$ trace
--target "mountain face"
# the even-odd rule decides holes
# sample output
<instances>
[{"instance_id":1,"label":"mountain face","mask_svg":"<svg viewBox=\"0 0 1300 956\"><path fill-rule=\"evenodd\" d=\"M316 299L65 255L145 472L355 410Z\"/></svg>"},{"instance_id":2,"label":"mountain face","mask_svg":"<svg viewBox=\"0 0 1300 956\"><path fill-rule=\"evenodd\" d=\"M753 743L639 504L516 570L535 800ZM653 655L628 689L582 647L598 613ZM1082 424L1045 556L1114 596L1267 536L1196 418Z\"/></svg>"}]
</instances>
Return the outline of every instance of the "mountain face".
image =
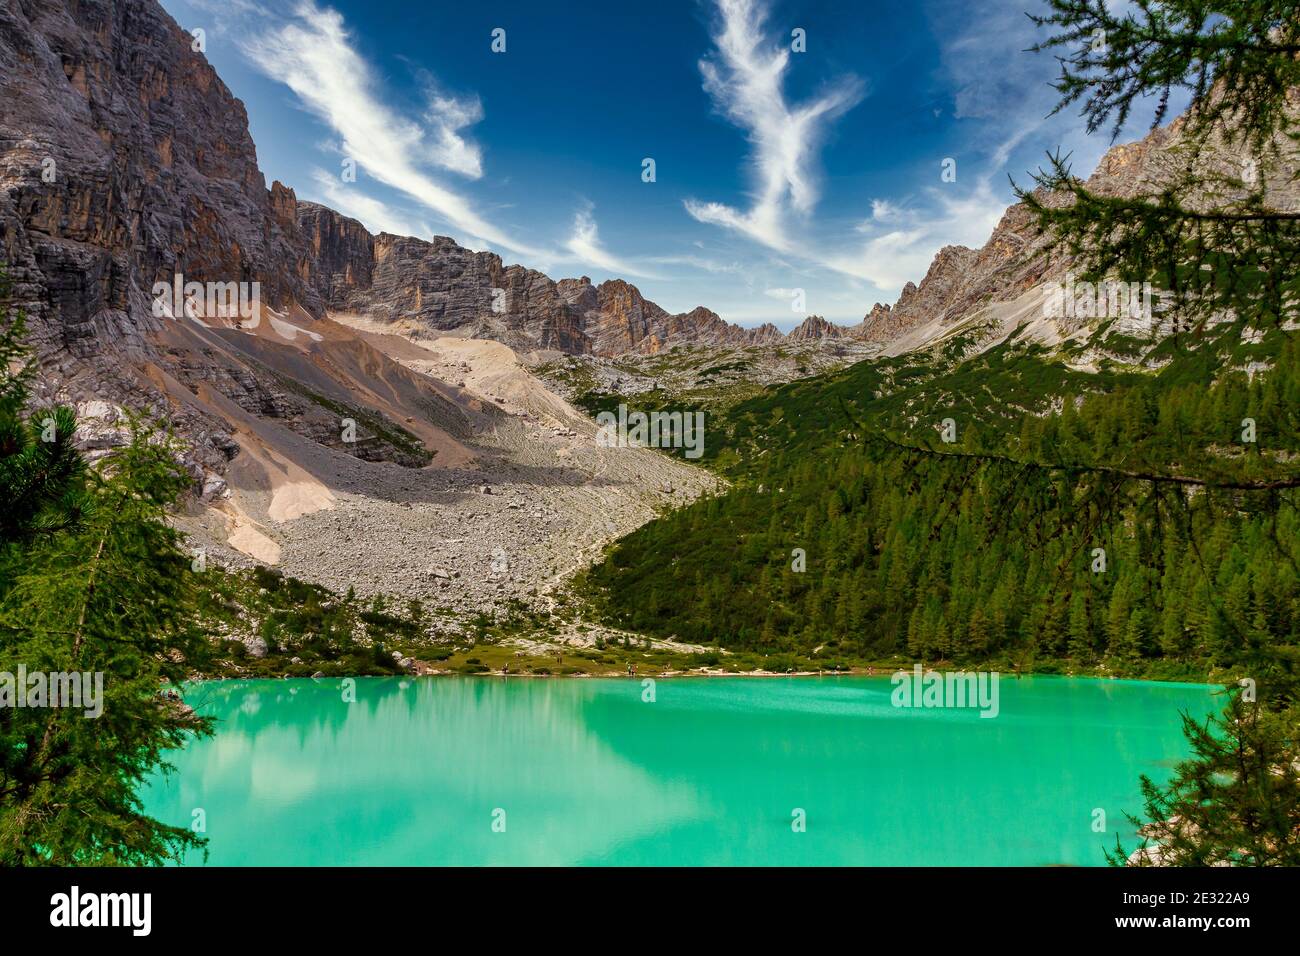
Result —
<instances>
[{"instance_id":1,"label":"mountain face","mask_svg":"<svg viewBox=\"0 0 1300 956\"><path fill-rule=\"evenodd\" d=\"M1074 257L1052 251L1049 238L1038 235L1028 210L1019 202L1009 207L984 246L977 250L953 245L940 250L919 286L909 282L893 307L877 303L852 332L854 336L879 345L887 356L921 348L957 331L980 324L979 335L986 345L1003 338L1020 325L1028 325L1028 337L1051 343L1069 336L1090 322L1084 318L1049 317L1043 307L1047 283L1062 283L1077 269ZM1102 195L1127 196L1157 192L1194 153L1197 163L1236 172L1241 158L1217 140L1189 151L1183 117L1164 127L1150 131L1141 141L1110 147L1087 182L1089 188ZM1269 182L1269 201L1278 208L1300 207L1300 188L1294 181ZM1150 319L1119 323L1128 331L1139 335L1149 332ZM1067 201L1065 197L1039 194L1047 205ZM1295 145L1279 142L1279 147L1296 155Z\"/></svg>"},{"instance_id":2,"label":"mountain face","mask_svg":"<svg viewBox=\"0 0 1300 956\"><path fill-rule=\"evenodd\" d=\"M299 226L300 209L293 191L275 183L269 191L258 166L244 108L192 45L192 39L152 0L28 0L0 5L0 257L13 284L13 304L25 311L39 372L33 385L34 400L78 403L86 447L102 450L125 438L117 423L121 405L162 417L187 442L186 461L198 488L218 493L229 462L254 443L246 416L253 415L322 444L338 445L340 408L352 412L360 431L348 454L417 464L426 460L391 422L418 407L433 409L447 427L465 428L476 413L457 406L456 395L402 369L339 328L315 328L331 299L350 284L371 283L359 265L370 238L347 222L321 216L306 236ZM257 323L204 307L202 321L171 317L192 308L188 293L160 308L155 283L169 289L179 282L243 284L262 306Z\"/></svg>"},{"instance_id":3,"label":"mountain face","mask_svg":"<svg viewBox=\"0 0 1300 956\"><path fill-rule=\"evenodd\" d=\"M1037 234L1027 208L1017 203L1007 210L984 246L978 250L952 244L939 250L919 285L908 281L894 305L876 303L858 326L852 328L852 335L894 351L907 350L896 346L918 347L996 302L1013 301L1044 282L1065 276L1072 262L1063 257L1051 257L1049 240ZM1112 147L1089 182L1095 189L1104 185L1118 191L1122 183L1131 187L1140 177L1147 153L1165 140L1167 130L1156 130L1136 149L1132 146ZM928 334L908 336L926 326Z\"/></svg>"},{"instance_id":4,"label":"mountain face","mask_svg":"<svg viewBox=\"0 0 1300 956\"><path fill-rule=\"evenodd\" d=\"M554 349L567 352L590 351L578 316L555 282L542 273L516 265L505 266L497 254L471 251L442 236L429 241L383 233L373 237L360 223L317 204L298 203L298 225L306 245L302 269L319 291L328 310L365 316L383 322L407 321L410 326L435 335L458 331L477 337L500 339L513 347Z\"/></svg>"},{"instance_id":5,"label":"mountain face","mask_svg":"<svg viewBox=\"0 0 1300 956\"><path fill-rule=\"evenodd\" d=\"M805 319L801 325L789 333L788 339L792 341L816 341L843 338L848 334L846 330L820 316L812 315Z\"/></svg>"},{"instance_id":6,"label":"mountain face","mask_svg":"<svg viewBox=\"0 0 1300 956\"><path fill-rule=\"evenodd\" d=\"M952 309L962 309L968 302L961 296L963 280L979 255L977 251L963 246L951 245L943 248L936 256L920 285L910 282L905 285L896 304L892 307L875 304L858 331L858 336L868 341L886 343L919 324L937 316L944 316Z\"/></svg>"},{"instance_id":7,"label":"mountain face","mask_svg":"<svg viewBox=\"0 0 1300 956\"><path fill-rule=\"evenodd\" d=\"M101 397L140 407L166 407L143 365L161 351L150 339L162 330L162 321L152 314L152 284L182 274L187 280L258 281L266 305L287 309L291 304L313 316L323 311L318 293L295 269L299 241L290 192L269 193L258 168L244 110L200 54L191 51L191 39L155 2L96 0L71 4L50 0L0 5L0 255L13 281L15 302L28 313L31 339L45 370L37 397ZM176 408L179 428L197 437L200 457L210 463L223 461L221 428Z\"/></svg>"},{"instance_id":8,"label":"mountain face","mask_svg":"<svg viewBox=\"0 0 1300 956\"><path fill-rule=\"evenodd\" d=\"M467 250L445 236L428 241L383 233L372 237L360 223L314 203L298 202L297 222L306 246L300 269L321 295L327 309L390 323L402 322L405 328L418 334L458 334L501 341L521 351L554 350L570 354L614 356L630 353L654 354L678 344L743 346L768 343L784 337L772 325L747 329L728 323L702 305L687 313L671 314L643 296L636 286L616 278L594 286L588 278L553 280L539 271L504 264L499 254Z\"/></svg>"},{"instance_id":9,"label":"mountain face","mask_svg":"<svg viewBox=\"0 0 1300 956\"><path fill-rule=\"evenodd\" d=\"M261 281L263 302L278 308L293 302L315 315L322 311L319 296L294 270L299 241L290 192L269 193L259 169L244 110L201 55L190 50L191 39L153 2L89 2L73 4L36 0L0 9L0 62L4 109L0 117L0 247L16 278L34 295L25 302L34 316L54 323L45 329L70 348L96 337L132 334L148 328L151 283L179 272L189 277Z\"/></svg>"}]
</instances>

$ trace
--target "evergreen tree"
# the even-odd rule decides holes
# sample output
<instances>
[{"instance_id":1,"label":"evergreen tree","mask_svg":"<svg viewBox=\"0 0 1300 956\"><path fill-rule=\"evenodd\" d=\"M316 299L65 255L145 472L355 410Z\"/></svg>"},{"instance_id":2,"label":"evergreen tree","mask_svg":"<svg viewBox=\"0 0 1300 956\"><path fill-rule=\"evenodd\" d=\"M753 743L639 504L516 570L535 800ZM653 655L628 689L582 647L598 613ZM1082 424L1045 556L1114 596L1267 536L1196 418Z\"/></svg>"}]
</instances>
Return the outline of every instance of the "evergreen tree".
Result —
<instances>
[{"instance_id":1,"label":"evergreen tree","mask_svg":"<svg viewBox=\"0 0 1300 956\"><path fill-rule=\"evenodd\" d=\"M1119 839L1107 858L1114 865L1212 866L1217 865L1300 866L1300 741L1295 737L1300 715L1294 701L1278 710L1247 702L1236 688L1223 714L1202 722L1184 714L1184 733L1191 744L1193 756L1179 764L1170 783L1160 785L1145 775L1141 778L1146 820L1129 816L1143 837L1135 853L1126 850Z\"/></svg>"},{"instance_id":2,"label":"evergreen tree","mask_svg":"<svg viewBox=\"0 0 1300 956\"><path fill-rule=\"evenodd\" d=\"M4 327L0 335L0 495L7 503L0 529L0 673L90 674L88 693L102 679L99 708L0 707L0 865L148 864L173 858L204 842L188 829L165 825L143 814L137 790L163 763L165 752L210 728L173 695L159 692L162 685L183 680L190 665L203 659L208 645L194 622L194 579L178 533L166 523L166 510L187 481L170 444L150 429L137 424L131 444L88 470L71 447L75 420L67 408L24 415L27 376L18 339L23 323L1 296Z\"/></svg>"},{"instance_id":3,"label":"evergreen tree","mask_svg":"<svg viewBox=\"0 0 1300 956\"><path fill-rule=\"evenodd\" d=\"M1081 591L1077 591L1071 596L1068 626L1068 652L1071 659L1077 663L1086 665L1092 661L1094 650L1093 637L1088 605L1085 595Z\"/></svg>"},{"instance_id":4,"label":"evergreen tree","mask_svg":"<svg viewBox=\"0 0 1300 956\"><path fill-rule=\"evenodd\" d=\"M31 368L23 342L26 327L24 314L11 306L10 295L11 285L4 267L0 263L0 498L5 506L0 511L0 547L14 546L76 525L84 508L83 461L73 448L75 425L73 413L68 408L50 408L28 421L24 416Z\"/></svg>"}]
</instances>

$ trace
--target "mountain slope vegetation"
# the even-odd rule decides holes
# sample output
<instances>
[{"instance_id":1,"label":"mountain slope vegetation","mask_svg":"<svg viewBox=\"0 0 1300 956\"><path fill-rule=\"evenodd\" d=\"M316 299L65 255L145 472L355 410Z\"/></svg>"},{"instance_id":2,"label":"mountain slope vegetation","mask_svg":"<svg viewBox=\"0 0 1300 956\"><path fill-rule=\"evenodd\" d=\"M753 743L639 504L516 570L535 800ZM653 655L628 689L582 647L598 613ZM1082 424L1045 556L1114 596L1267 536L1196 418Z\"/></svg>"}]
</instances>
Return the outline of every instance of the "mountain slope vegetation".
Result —
<instances>
[{"instance_id":1,"label":"mountain slope vegetation","mask_svg":"<svg viewBox=\"0 0 1300 956\"><path fill-rule=\"evenodd\" d=\"M1242 492L1238 508L1224 515L1206 495L1187 494L1186 522L1178 526L1151 513L1156 483L1139 479L1079 534L1061 534L1060 522L1027 505L1007 510L1027 486L1015 462L1046 452L1068 463L1120 462L1133 473L1165 474L1153 463L1230 463L1233 473L1266 479L1297 453L1295 411L1300 405L1297 342L1280 330L1258 343L1242 341L1240 328L1222 327L1200 343L1179 345L1176 357L1156 373L1080 374L1033 347L1008 345L954 364L932 355L859 365L829 379L798 382L737 406L711 438L710 460L735 482L733 490L666 516L622 540L589 578L611 623L659 636L740 648L878 659L894 657L965 662L1009 660L1016 666L1191 674L1241 661L1238 621L1247 622L1252 643L1300 641L1300 589L1294 567L1270 557L1273 537L1294 544L1300 531L1287 489ZM951 458L919 467L913 449L951 449ZM1271 355L1272 370L1251 375L1241 369L1248 362L1261 364ZM959 437L948 447L938 434L947 418ZM1255 421L1254 442L1240 441L1245 419ZM953 466L974 461L983 467L969 475ZM1089 508L1081 487L1071 505ZM882 440L863 442L867 428ZM796 570L798 548L807 570Z\"/></svg>"}]
</instances>

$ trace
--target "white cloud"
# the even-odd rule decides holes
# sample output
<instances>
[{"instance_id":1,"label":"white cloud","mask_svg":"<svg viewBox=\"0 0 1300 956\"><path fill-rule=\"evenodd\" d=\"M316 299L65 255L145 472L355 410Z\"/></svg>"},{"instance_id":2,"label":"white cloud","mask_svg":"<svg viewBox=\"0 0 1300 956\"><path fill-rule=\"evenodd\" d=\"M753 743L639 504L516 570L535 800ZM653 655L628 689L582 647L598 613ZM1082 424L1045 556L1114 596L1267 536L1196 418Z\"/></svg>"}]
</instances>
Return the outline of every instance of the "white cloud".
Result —
<instances>
[{"instance_id":1,"label":"white cloud","mask_svg":"<svg viewBox=\"0 0 1300 956\"><path fill-rule=\"evenodd\" d=\"M888 231L872 231L869 223L860 224L858 231L871 233L871 238L854 254L832 257L826 264L837 271L869 281L882 291L895 292L909 281L920 282L935 255L943 246L954 244L977 248L982 247L1004 213L1008 202L993 191L989 176L977 180L973 189L957 191L957 184L947 184L927 191L931 206L924 214L913 212L904 213L895 207L896 215L887 220Z\"/></svg>"},{"instance_id":2,"label":"white cloud","mask_svg":"<svg viewBox=\"0 0 1300 956\"><path fill-rule=\"evenodd\" d=\"M1028 144L1045 151L1058 146L1073 154L1077 170L1088 174L1110 143L1106 135L1089 135L1073 109L1049 117L1059 95L1050 87L1058 68L1052 56L1025 53L1039 37L1020 0L972 8L967 0L934 0L928 7L937 37L947 38L941 49L942 66L952 90L953 115L963 139L955 151L960 175L957 182L938 184L900 200L883 197L872 201L871 216L857 225L855 231L868 237L848 254L836 251L819 260L825 267L872 282L881 292L894 293L909 281L920 282L938 251L948 244L982 247L1014 198L1005 186L1008 171L1020 182L1030 179L1015 163L1028 160L1024 147ZM1142 108L1127 129L1141 136L1152 113Z\"/></svg>"},{"instance_id":3,"label":"white cloud","mask_svg":"<svg viewBox=\"0 0 1300 956\"><path fill-rule=\"evenodd\" d=\"M1089 135L1077 104L1051 116L1061 96L1051 85L1059 76L1059 66L1052 51L1029 53L1028 49L1057 30L1037 27L1025 14L1026 8L1038 13L1048 12L1045 0L1005 0L1000 3L973 5L967 0L930 0L930 18L938 36L949 40L940 47L942 70L953 89L954 118L970 121L969 149L987 157L989 173L1013 173L1018 180L1027 179L1022 168L1007 168L1013 157L1034 161L1015 152L1031 136L1041 158L1049 148L1072 154L1077 172L1088 175L1110 144L1109 128ZM1157 98L1138 101L1124 131L1123 138L1144 136L1154 114ZM1185 107L1186 93L1176 90L1171 99L1171 118ZM1120 13L1133 5L1125 0L1106 0L1113 13Z\"/></svg>"},{"instance_id":4,"label":"white cloud","mask_svg":"<svg viewBox=\"0 0 1300 956\"><path fill-rule=\"evenodd\" d=\"M287 23L247 41L244 51L259 70L290 87L307 109L330 125L341 138L341 153L355 160L363 173L410 196L462 234L527 255L540 254L482 218L466 198L441 184L428 173L429 166L472 177L481 176L481 152L460 133L483 115L479 102L434 95L422 124L385 106L375 93L370 67L354 48L340 13L318 7L310 0L302 0Z\"/></svg>"},{"instance_id":5,"label":"white cloud","mask_svg":"<svg viewBox=\"0 0 1300 956\"><path fill-rule=\"evenodd\" d=\"M425 116L433 134L429 154L435 165L477 179L483 176L481 151L477 144L470 142L460 135L461 130L478 122L483 118L483 108L477 97L470 100L461 100L433 93Z\"/></svg>"},{"instance_id":6,"label":"white cloud","mask_svg":"<svg viewBox=\"0 0 1300 956\"><path fill-rule=\"evenodd\" d=\"M787 103L782 87L790 62L790 50L762 36L768 12L761 0L717 0L721 19L713 56L700 62L705 87L720 111L748 134L753 150L752 163L755 185L752 205L746 211L718 202L687 201L686 210L698 221L731 229L772 250L784 253L853 279L869 281L882 294L896 293L908 281L920 281L940 247L954 243L982 246L1008 203L994 194L987 177L960 193L956 185L929 191L924 210L914 210L911 203L885 197L872 199L870 217L858 225L855 232L869 237L846 255L843 241L831 247L792 234L791 227L796 216L806 220L819 199L815 173L815 158L831 122L860 101L864 85L855 77L843 77L809 102L793 106ZM789 299L794 290L769 287L762 294L773 299Z\"/></svg>"},{"instance_id":7,"label":"white cloud","mask_svg":"<svg viewBox=\"0 0 1300 956\"><path fill-rule=\"evenodd\" d=\"M902 217L902 209L893 202L883 199L874 199L871 204L872 218L877 222L896 222Z\"/></svg>"},{"instance_id":8,"label":"white cloud","mask_svg":"<svg viewBox=\"0 0 1300 956\"><path fill-rule=\"evenodd\" d=\"M187 0L188 6L205 13L213 15L211 32L221 35L225 33L225 29L228 25L227 19L229 14L233 13L244 14L255 14L259 12L259 6L252 0ZM214 15L224 15L219 17Z\"/></svg>"},{"instance_id":9,"label":"white cloud","mask_svg":"<svg viewBox=\"0 0 1300 956\"><path fill-rule=\"evenodd\" d=\"M720 112L746 132L753 149L751 160L754 183L751 207L745 212L718 202L685 201L686 210L697 220L735 230L772 249L791 252L797 244L787 233L789 213L808 215L819 199L813 162L830 121L859 102L864 91L860 79L846 76L806 103L790 106L782 89L791 56L789 48L765 41L762 30L769 11L757 0L718 0L721 27L714 37L715 55L699 62L705 88Z\"/></svg>"},{"instance_id":10,"label":"white cloud","mask_svg":"<svg viewBox=\"0 0 1300 956\"><path fill-rule=\"evenodd\" d=\"M716 260L695 256L685 256L662 256L652 257L647 260L656 264L676 266L685 266L713 274L742 274L746 269L738 262L720 262Z\"/></svg>"},{"instance_id":11,"label":"white cloud","mask_svg":"<svg viewBox=\"0 0 1300 956\"><path fill-rule=\"evenodd\" d=\"M566 247L577 262L588 264L613 274L641 276L645 278L648 274L604 249L600 243L597 225L592 214L592 207L588 204L576 212L571 236L566 243Z\"/></svg>"}]
</instances>

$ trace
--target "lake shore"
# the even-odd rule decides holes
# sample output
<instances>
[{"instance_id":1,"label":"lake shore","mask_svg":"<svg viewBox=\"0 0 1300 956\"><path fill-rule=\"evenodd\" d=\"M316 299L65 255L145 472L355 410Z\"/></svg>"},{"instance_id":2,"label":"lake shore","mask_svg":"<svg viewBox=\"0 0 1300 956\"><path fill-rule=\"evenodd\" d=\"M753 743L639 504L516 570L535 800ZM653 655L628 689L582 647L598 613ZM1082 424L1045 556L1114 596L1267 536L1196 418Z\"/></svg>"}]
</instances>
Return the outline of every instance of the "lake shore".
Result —
<instances>
[{"instance_id":1,"label":"lake shore","mask_svg":"<svg viewBox=\"0 0 1300 956\"><path fill-rule=\"evenodd\" d=\"M314 670L306 673L300 664L278 672L194 674L195 681L214 681L258 679L326 679L392 677L420 678L551 679L605 679L636 680L732 678L771 679L784 678L856 677L891 678L898 673L912 674L915 665L922 663L925 672L954 673L996 673L1003 679L1038 677L1080 678L1120 682L1157 682L1173 685L1202 686L1222 686L1226 676L1203 672L1199 674L1122 674L1098 670L1065 670L1051 665L1038 669L1011 670L992 664L957 664L950 662L925 663L905 661L839 668L771 670L760 667L729 669L715 666L689 667L662 667L634 665L632 669L585 667L576 662L557 662L552 666L506 665L494 668L477 663L448 666L408 657L410 667L391 672L354 672Z\"/></svg>"}]
</instances>

